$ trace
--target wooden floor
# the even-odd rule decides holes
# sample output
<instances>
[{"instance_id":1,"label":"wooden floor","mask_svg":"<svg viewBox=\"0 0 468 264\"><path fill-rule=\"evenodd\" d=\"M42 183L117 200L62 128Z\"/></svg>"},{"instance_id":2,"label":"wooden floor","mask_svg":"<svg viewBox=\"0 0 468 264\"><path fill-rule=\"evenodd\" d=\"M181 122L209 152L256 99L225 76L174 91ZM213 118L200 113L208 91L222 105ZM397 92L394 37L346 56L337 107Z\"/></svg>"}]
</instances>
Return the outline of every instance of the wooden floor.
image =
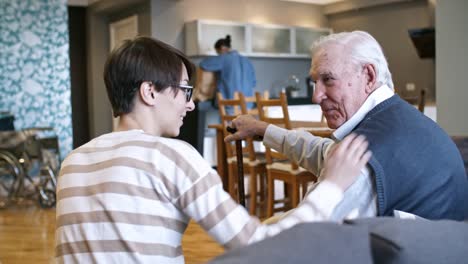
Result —
<instances>
[{"instance_id":1,"label":"wooden floor","mask_svg":"<svg viewBox=\"0 0 468 264\"><path fill-rule=\"evenodd\" d=\"M0 209L0 264L13 264L32 263L38 264L45 263L53 263L54 247L55 215L55 209L41 209L33 205L28 205L14 208L4 209ZM185 259L187 264L203 263L223 253L223 249L195 223L191 222L188 227L183 239L183 248Z\"/></svg>"}]
</instances>

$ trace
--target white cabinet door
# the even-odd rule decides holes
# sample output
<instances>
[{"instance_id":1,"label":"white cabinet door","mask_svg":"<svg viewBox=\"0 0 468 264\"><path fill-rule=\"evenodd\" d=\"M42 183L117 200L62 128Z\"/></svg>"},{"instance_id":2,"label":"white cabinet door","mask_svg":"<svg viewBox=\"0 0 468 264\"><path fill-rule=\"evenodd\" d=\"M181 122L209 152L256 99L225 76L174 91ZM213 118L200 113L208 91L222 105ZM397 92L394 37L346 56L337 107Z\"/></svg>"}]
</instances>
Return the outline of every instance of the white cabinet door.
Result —
<instances>
[{"instance_id":1,"label":"white cabinet door","mask_svg":"<svg viewBox=\"0 0 468 264\"><path fill-rule=\"evenodd\" d=\"M252 53L283 54L292 54L291 45L291 38L290 36L292 30L288 27L268 26L254 25L252 27Z\"/></svg>"},{"instance_id":2,"label":"white cabinet door","mask_svg":"<svg viewBox=\"0 0 468 264\"><path fill-rule=\"evenodd\" d=\"M321 29L305 28L301 28L297 27L299 28L295 28L295 49L296 47L295 53L297 54L306 55L310 55L310 48L313 42L319 39L321 36L328 35L332 32L331 31L330 29Z\"/></svg>"},{"instance_id":3,"label":"white cabinet door","mask_svg":"<svg viewBox=\"0 0 468 264\"><path fill-rule=\"evenodd\" d=\"M320 36L330 34L332 30L325 28L313 28L297 27L278 25L243 23L226 21L212 20L196 20L185 24L185 53L189 56L203 56L216 55L214 48L215 42L219 39L230 35L232 40L232 48L249 57L273 57L296 58L310 58L309 46Z\"/></svg>"},{"instance_id":4,"label":"white cabinet door","mask_svg":"<svg viewBox=\"0 0 468 264\"><path fill-rule=\"evenodd\" d=\"M244 24L240 23L224 21L204 20L197 20L192 22L186 23L185 30L185 51L188 56L211 55L216 55L214 45L217 40L226 37L226 35L230 35L232 40L231 44L232 48L242 53L246 53L246 28Z\"/></svg>"}]
</instances>

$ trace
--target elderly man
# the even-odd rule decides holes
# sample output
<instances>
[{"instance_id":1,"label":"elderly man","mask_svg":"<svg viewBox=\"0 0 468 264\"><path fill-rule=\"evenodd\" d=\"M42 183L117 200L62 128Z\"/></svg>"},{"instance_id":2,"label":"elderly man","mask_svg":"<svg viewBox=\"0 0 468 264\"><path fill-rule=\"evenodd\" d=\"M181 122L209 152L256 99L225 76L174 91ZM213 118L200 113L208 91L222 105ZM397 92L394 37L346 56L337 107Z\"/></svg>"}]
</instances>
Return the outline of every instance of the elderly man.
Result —
<instances>
[{"instance_id":1,"label":"elderly man","mask_svg":"<svg viewBox=\"0 0 468 264\"><path fill-rule=\"evenodd\" d=\"M316 84L313 100L320 105L330 128L336 129L332 137L338 142L351 132L365 135L369 142L373 156L355 183L346 191L343 199L334 210L331 216L332 220L341 220L357 209L357 215L363 217L393 215L396 210L407 212L431 219L450 219L459 220L468 218L468 184L459 152L450 138L438 125L394 94L393 84L386 60L378 42L366 32L356 31L334 34L322 38L313 45L311 75ZM236 134L228 136L225 140L230 141L250 136L259 135L264 137L264 144L284 153L304 167L319 174L328 151L335 141L314 136L304 131L289 131L254 119L248 116L240 116L232 122L238 130Z\"/></svg>"}]
</instances>

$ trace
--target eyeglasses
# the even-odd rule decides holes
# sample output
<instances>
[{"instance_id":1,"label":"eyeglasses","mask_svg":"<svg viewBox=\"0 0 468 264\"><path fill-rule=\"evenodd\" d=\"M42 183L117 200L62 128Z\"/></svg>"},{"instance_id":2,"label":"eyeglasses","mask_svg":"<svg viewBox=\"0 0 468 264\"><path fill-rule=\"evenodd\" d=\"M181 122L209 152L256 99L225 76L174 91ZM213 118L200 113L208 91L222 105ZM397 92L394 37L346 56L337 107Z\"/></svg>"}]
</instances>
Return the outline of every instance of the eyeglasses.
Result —
<instances>
[{"instance_id":1,"label":"eyeglasses","mask_svg":"<svg viewBox=\"0 0 468 264\"><path fill-rule=\"evenodd\" d=\"M178 84L174 86L184 91L186 99L186 102L190 102L191 98L192 98L193 90L193 86L180 84Z\"/></svg>"},{"instance_id":2,"label":"eyeglasses","mask_svg":"<svg viewBox=\"0 0 468 264\"><path fill-rule=\"evenodd\" d=\"M184 91L186 99L186 102L190 102L191 98L192 98L193 90L193 86L189 85L179 84L175 84L170 86L177 88L178 88ZM150 85L154 85L154 82L149 82Z\"/></svg>"}]
</instances>

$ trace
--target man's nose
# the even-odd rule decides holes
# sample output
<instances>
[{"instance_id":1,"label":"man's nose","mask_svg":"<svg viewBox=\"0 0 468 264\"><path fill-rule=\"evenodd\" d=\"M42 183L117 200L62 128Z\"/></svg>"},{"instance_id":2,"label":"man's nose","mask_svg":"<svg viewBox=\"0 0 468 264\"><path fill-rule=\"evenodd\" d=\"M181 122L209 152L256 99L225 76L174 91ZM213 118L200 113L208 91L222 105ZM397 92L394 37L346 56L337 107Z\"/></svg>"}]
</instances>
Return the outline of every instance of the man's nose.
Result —
<instances>
[{"instance_id":1,"label":"man's nose","mask_svg":"<svg viewBox=\"0 0 468 264\"><path fill-rule=\"evenodd\" d=\"M320 104L323 99L324 99L325 95L325 90L323 86L320 82L316 82L314 88L314 90L312 98L312 102L315 103Z\"/></svg>"}]
</instances>

